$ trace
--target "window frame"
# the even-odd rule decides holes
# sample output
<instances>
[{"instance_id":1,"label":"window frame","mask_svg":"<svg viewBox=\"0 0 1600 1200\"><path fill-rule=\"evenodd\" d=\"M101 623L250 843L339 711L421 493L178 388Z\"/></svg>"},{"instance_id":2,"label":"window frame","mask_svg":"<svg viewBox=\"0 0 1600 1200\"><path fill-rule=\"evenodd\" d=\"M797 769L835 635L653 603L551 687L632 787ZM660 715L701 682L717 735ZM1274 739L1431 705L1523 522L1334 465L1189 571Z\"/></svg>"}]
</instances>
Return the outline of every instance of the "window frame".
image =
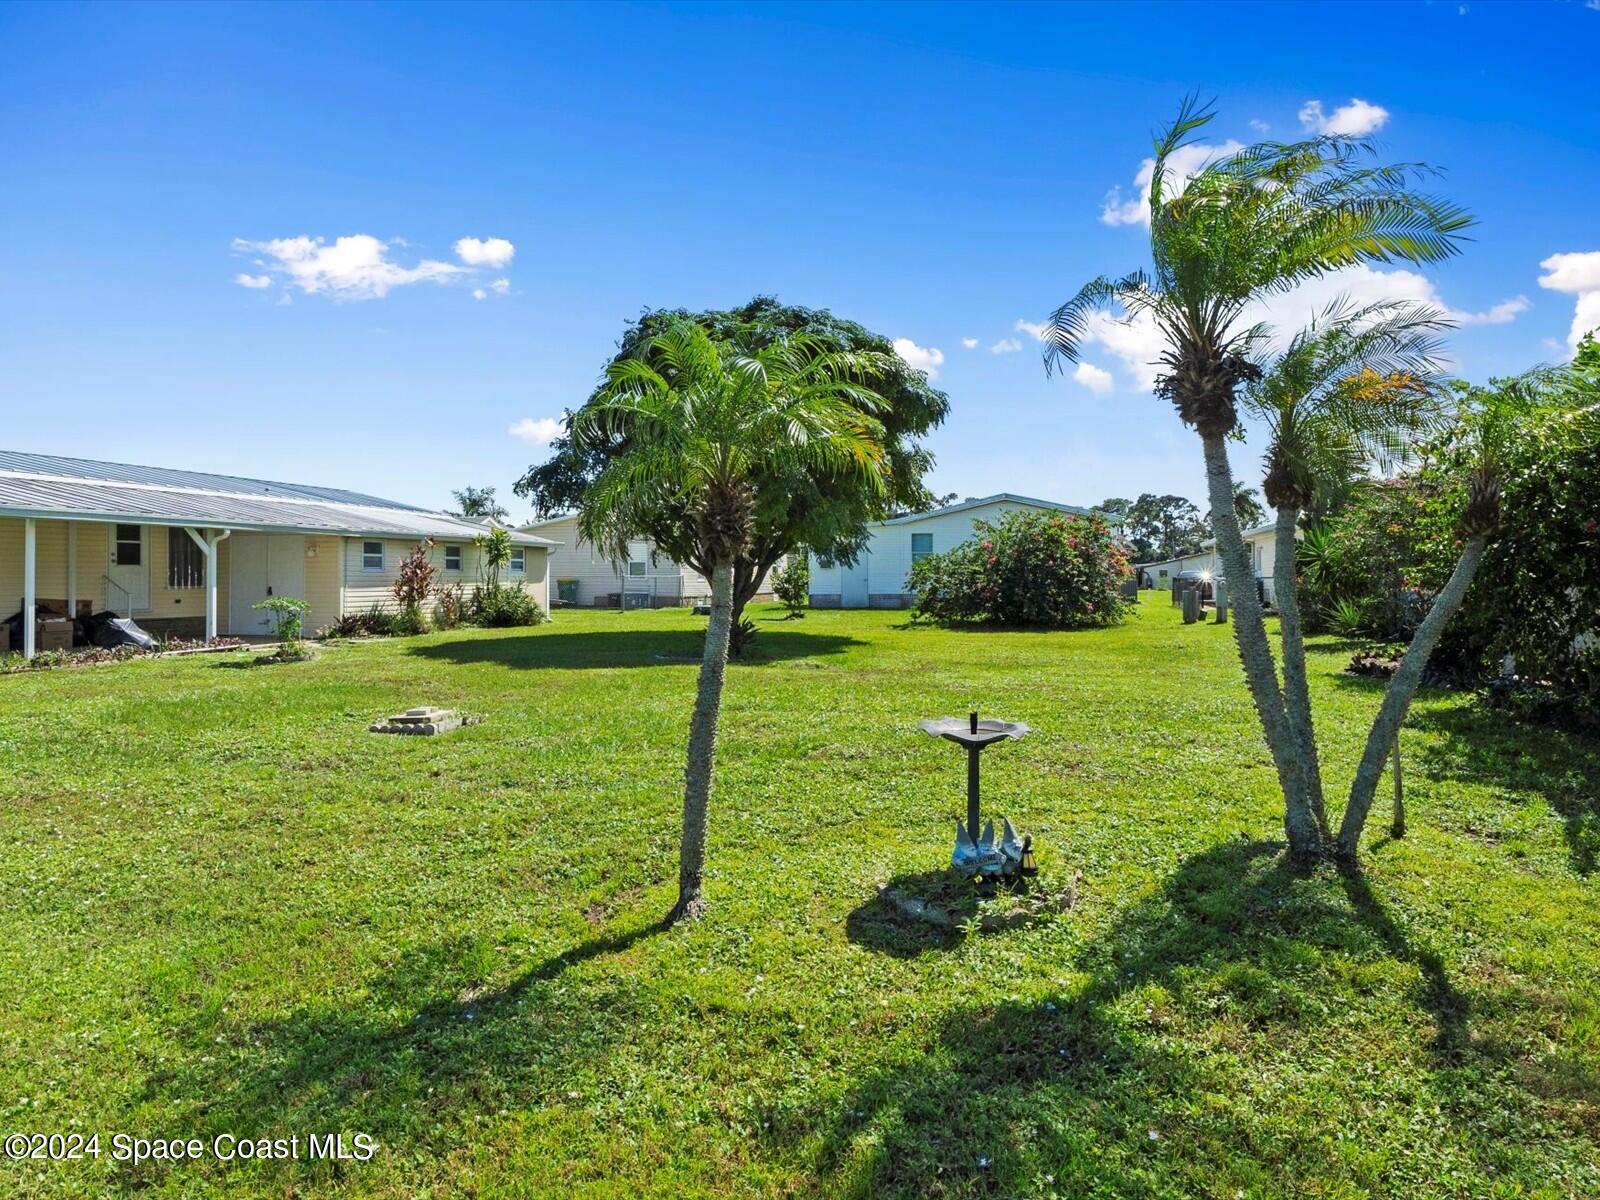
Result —
<instances>
[{"instance_id":1,"label":"window frame","mask_svg":"<svg viewBox=\"0 0 1600 1200\"><path fill-rule=\"evenodd\" d=\"M648 564L645 560L639 559L629 559L627 566L627 574L629 578L642 578L647 576L648 570Z\"/></svg>"},{"instance_id":2,"label":"window frame","mask_svg":"<svg viewBox=\"0 0 1600 1200\"><path fill-rule=\"evenodd\" d=\"M363 540L361 544L361 571L371 573L382 573L387 567L386 544L382 541L371 541ZM378 547L377 560L377 566L371 565L370 560L372 556L368 550L373 546Z\"/></svg>"},{"instance_id":3,"label":"window frame","mask_svg":"<svg viewBox=\"0 0 1600 1200\"><path fill-rule=\"evenodd\" d=\"M464 550L462 546L456 545L448 545L444 547L443 569L450 573L461 573L464 568Z\"/></svg>"},{"instance_id":4,"label":"window frame","mask_svg":"<svg viewBox=\"0 0 1600 1200\"><path fill-rule=\"evenodd\" d=\"M933 534L929 532L912 532L910 536L911 540L910 546L911 562L914 565L923 558L930 556L934 553L933 544ZM923 539L925 543L925 548L918 550L918 539Z\"/></svg>"},{"instance_id":5,"label":"window frame","mask_svg":"<svg viewBox=\"0 0 1600 1200\"><path fill-rule=\"evenodd\" d=\"M526 575L526 551L524 547L512 547L508 561L508 573L515 575Z\"/></svg>"},{"instance_id":6,"label":"window frame","mask_svg":"<svg viewBox=\"0 0 1600 1200\"><path fill-rule=\"evenodd\" d=\"M144 545L143 526L136 524L115 523L113 531L112 556L114 564L119 567L144 567L143 550ZM122 550L125 545L133 547L135 555L133 561L123 561ZM134 535L130 538L123 536L123 530L134 530Z\"/></svg>"}]
</instances>

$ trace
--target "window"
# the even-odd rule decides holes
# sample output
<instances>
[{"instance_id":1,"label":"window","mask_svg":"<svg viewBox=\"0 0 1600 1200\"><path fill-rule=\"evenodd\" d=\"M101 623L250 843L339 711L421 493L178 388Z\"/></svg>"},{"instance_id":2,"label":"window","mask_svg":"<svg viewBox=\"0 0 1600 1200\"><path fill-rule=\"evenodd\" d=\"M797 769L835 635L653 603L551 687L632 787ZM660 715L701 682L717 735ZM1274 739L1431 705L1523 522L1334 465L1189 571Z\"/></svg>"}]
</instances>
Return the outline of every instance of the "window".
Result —
<instances>
[{"instance_id":1,"label":"window","mask_svg":"<svg viewBox=\"0 0 1600 1200\"><path fill-rule=\"evenodd\" d=\"M176 590L202 587L205 583L206 569L205 554L183 528L168 528L168 588Z\"/></svg>"},{"instance_id":2,"label":"window","mask_svg":"<svg viewBox=\"0 0 1600 1200\"><path fill-rule=\"evenodd\" d=\"M380 541L370 541L362 543L362 571L383 571L385 565L384 544Z\"/></svg>"},{"instance_id":3,"label":"window","mask_svg":"<svg viewBox=\"0 0 1600 1200\"><path fill-rule=\"evenodd\" d=\"M510 551L509 568L511 574L518 575L525 573L525 549L520 547L515 547Z\"/></svg>"},{"instance_id":4,"label":"window","mask_svg":"<svg viewBox=\"0 0 1600 1200\"><path fill-rule=\"evenodd\" d=\"M463 568L463 552L461 546L446 546L444 552L444 569L448 572L460 572Z\"/></svg>"},{"instance_id":5,"label":"window","mask_svg":"<svg viewBox=\"0 0 1600 1200\"><path fill-rule=\"evenodd\" d=\"M932 533L912 533L911 538L911 556L913 564L933 553Z\"/></svg>"},{"instance_id":6,"label":"window","mask_svg":"<svg viewBox=\"0 0 1600 1200\"><path fill-rule=\"evenodd\" d=\"M641 560L630 560L628 564L628 575L631 577L643 577L646 575L647 565L645 561Z\"/></svg>"},{"instance_id":7,"label":"window","mask_svg":"<svg viewBox=\"0 0 1600 1200\"><path fill-rule=\"evenodd\" d=\"M118 524L115 530L114 562L118 566L140 566L142 562L142 545L141 526Z\"/></svg>"}]
</instances>

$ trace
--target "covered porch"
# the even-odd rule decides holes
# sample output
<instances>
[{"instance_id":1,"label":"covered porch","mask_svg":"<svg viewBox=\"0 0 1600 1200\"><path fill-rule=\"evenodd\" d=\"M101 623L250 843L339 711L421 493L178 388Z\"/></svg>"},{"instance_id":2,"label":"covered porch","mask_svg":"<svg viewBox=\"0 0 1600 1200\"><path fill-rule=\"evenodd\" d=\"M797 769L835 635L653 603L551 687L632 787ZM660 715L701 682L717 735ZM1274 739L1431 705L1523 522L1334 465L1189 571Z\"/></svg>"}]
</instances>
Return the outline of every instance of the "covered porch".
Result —
<instances>
[{"instance_id":1,"label":"covered porch","mask_svg":"<svg viewBox=\"0 0 1600 1200\"><path fill-rule=\"evenodd\" d=\"M91 612L111 611L148 625L152 633L179 632L212 640L226 629L227 563L226 543L234 531L223 527L91 519L63 515L0 517L0 595L8 605L2 613L17 612L21 618L11 617L8 649L31 659L39 653L43 632L51 649L72 645L72 621Z\"/></svg>"}]
</instances>

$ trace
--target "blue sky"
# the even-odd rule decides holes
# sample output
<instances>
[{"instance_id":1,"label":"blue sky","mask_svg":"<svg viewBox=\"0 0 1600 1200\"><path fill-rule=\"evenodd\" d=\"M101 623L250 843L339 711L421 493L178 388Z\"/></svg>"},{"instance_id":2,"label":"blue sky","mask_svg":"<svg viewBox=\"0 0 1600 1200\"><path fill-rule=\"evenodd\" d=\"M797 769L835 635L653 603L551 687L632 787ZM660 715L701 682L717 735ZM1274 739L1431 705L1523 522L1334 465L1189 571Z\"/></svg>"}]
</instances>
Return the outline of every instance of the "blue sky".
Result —
<instances>
[{"instance_id":1,"label":"blue sky","mask_svg":"<svg viewBox=\"0 0 1600 1200\"><path fill-rule=\"evenodd\" d=\"M1464 315L1451 348L1461 374L1478 379L1565 355L1577 310L1600 318L1600 115L1594 84L1600 9L1577 0L1526 4L785 6L290 7L0 6L0 367L7 447L335 484L440 506L463 483L508 487L545 449L527 440L587 392L627 319L647 305L726 306L761 292L843 313L899 340L936 370L954 411L934 440L936 491L1033 493L1075 503L1149 490L1201 495L1198 443L1149 392L1137 331L1108 330L1082 378L1047 379L1027 328L1094 274L1143 264L1142 226L1118 221L1155 127L1191 88L1218 99L1213 141L1296 136L1309 124L1373 127L1388 156L1447 167L1441 189L1482 219L1465 255L1434 270L1342 280L1355 295L1425 295ZM1238 473L1256 476L1253 448L1240 449Z\"/></svg>"}]
</instances>

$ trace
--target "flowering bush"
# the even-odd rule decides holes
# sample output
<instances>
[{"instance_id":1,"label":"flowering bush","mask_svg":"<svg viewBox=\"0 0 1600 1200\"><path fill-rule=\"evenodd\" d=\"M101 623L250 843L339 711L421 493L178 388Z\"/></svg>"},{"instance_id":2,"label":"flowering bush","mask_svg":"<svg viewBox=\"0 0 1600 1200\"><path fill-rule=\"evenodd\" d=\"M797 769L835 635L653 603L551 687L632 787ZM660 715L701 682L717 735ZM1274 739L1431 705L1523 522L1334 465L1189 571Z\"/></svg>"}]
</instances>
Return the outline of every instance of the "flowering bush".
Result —
<instances>
[{"instance_id":1,"label":"flowering bush","mask_svg":"<svg viewBox=\"0 0 1600 1200\"><path fill-rule=\"evenodd\" d=\"M945 623L984 623L1047 628L1069 628L1114 624L1124 617L1127 603L1119 588L1131 574L1127 556L1101 517L1018 510L1009 512L996 522L975 521L975 537L950 551L925 557L913 565L909 582L922 616Z\"/></svg>"},{"instance_id":2,"label":"flowering bush","mask_svg":"<svg viewBox=\"0 0 1600 1200\"><path fill-rule=\"evenodd\" d=\"M1504 694L1557 706L1577 722L1600 726L1600 423L1592 417L1600 397L1600 346L1586 340L1571 370L1543 385L1553 404L1522 419L1501 453L1501 522L1462 605L1434 653L1431 667L1437 674L1468 681L1498 675L1508 654L1524 687ZM1347 604L1360 609L1360 632L1382 638L1408 639L1451 572L1463 546L1456 523L1466 503L1471 454L1459 426L1423 446L1423 465L1405 477L1363 484L1350 504L1302 544L1299 562L1303 583L1302 608L1319 614L1325 628L1336 610Z\"/></svg>"}]
</instances>

